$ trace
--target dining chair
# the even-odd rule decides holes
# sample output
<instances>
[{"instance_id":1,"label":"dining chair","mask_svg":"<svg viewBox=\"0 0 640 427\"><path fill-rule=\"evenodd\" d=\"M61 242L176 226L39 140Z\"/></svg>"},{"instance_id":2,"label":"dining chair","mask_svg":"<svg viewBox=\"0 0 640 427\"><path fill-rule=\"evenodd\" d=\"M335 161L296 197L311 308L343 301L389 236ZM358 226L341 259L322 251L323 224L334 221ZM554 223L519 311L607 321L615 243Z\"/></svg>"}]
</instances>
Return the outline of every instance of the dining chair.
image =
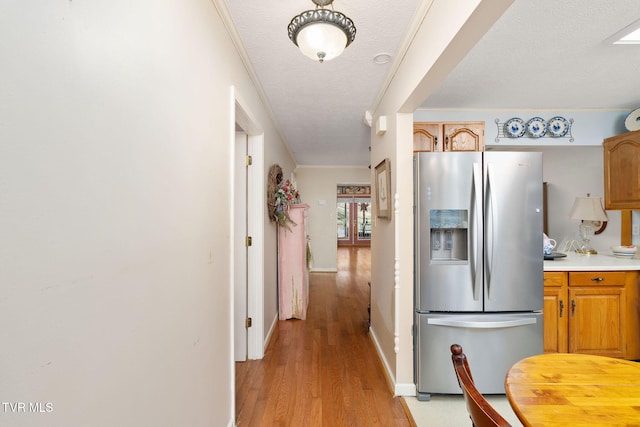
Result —
<instances>
[{"instance_id":1,"label":"dining chair","mask_svg":"<svg viewBox=\"0 0 640 427\"><path fill-rule=\"evenodd\" d=\"M468 412L474 427L512 427L490 404L476 388L472 377L467 358L461 346L457 344L453 344L450 348L452 355L453 366L461 389L464 397Z\"/></svg>"}]
</instances>

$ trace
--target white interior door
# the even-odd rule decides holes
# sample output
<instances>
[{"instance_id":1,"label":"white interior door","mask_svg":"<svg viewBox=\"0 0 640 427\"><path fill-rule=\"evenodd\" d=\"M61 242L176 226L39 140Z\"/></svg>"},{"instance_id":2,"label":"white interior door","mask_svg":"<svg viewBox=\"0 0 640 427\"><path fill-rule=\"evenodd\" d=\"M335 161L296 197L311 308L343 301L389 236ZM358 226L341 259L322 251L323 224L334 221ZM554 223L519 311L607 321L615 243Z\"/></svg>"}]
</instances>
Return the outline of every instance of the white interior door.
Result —
<instances>
[{"instance_id":1,"label":"white interior door","mask_svg":"<svg viewBox=\"0 0 640 427\"><path fill-rule=\"evenodd\" d=\"M264 207L266 203L266 174L264 168L264 132L259 123L236 90L232 86L232 96L235 102L232 111L234 128L241 135L232 134L234 173L233 171L234 212L239 212L243 217L233 217L233 227L230 231L234 236L234 278L232 283L234 300L233 306L234 310L234 342L240 341L239 346L245 345L245 350L238 353L246 353L246 359L260 359L264 356L265 330L264 289L264 228L265 224ZM252 246L246 248L244 239L247 235L252 237ZM277 312L274 317L270 314L265 315L268 323L277 320ZM253 159L250 166L246 167L245 158L247 154ZM246 318L252 319L251 327L245 328ZM240 293L236 295L236 285L245 282L246 286L237 288ZM237 347L234 343L234 353ZM239 174L242 169L245 173Z\"/></svg>"},{"instance_id":2,"label":"white interior door","mask_svg":"<svg viewBox=\"0 0 640 427\"><path fill-rule=\"evenodd\" d=\"M234 316L234 347L235 361L245 361L247 357L247 346L248 340L246 323L247 315L247 248L246 244L247 228L247 169L246 165L247 147L247 135L243 132L237 132L235 144L235 159L234 176L236 189L234 199Z\"/></svg>"}]
</instances>

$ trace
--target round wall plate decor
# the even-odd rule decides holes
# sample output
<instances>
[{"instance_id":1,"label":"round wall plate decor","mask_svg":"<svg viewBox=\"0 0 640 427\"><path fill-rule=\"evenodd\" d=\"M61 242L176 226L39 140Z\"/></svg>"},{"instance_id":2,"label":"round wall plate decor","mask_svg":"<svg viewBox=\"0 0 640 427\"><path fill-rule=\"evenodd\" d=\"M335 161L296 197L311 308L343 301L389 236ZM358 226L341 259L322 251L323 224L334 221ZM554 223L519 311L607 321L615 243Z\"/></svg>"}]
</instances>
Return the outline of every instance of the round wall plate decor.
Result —
<instances>
[{"instance_id":1,"label":"round wall plate decor","mask_svg":"<svg viewBox=\"0 0 640 427\"><path fill-rule=\"evenodd\" d=\"M629 131L633 131L640 130L640 108L638 108L634 110L630 112L630 113L626 118L624 124L625 124L625 128Z\"/></svg>"},{"instance_id":2,"label":"round wall plate decor","mask_svg":"<svg viewBox=\"0 0 640 427\"><path fill-rule=\"evenodd\" d=\"M518 138L524 136L526 129L525 125L523 120L519 118L510 118L504 125L504 131L507 136L513 138Z\"/></svg>"},{"instance_id":3,"label":"round wall plate decor","mask_svg":"<svg viewBox=\"0 0 640 427\"><path fill-rule=\"evenodd\" d=\"M534 117L527 122L526 127L527 132L531 137L535 138L539 138L545 135L547 131L547 122L543 119L539 117Z\"/></svg>"},{"instance_id":4,"label":"round wall plate decor","mask_svg":"<svg viewBox=\"0 0 640 427\"><path fill-rule=\"evenodd\" d=\"M548 131L552 137L564 137L568 133L569 129L569 122L565 118L558 116L551 118L548 122Z\"/></svg>"}]
</instances>

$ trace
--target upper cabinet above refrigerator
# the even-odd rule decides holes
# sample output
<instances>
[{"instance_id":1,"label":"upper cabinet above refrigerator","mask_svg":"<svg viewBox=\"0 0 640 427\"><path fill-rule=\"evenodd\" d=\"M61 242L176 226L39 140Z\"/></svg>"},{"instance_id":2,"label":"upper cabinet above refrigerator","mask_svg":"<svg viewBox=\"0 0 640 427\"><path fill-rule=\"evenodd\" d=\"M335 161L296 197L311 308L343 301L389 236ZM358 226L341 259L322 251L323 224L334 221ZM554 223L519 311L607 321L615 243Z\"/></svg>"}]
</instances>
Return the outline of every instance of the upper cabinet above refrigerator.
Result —
<instances>
[{"instance_id":1,"label":"upper cabinet above refrigerator","mask_svg":"<svg viewBox=\"0 0 640 427\"><path fill-rule=\"evenodd\" d=\"M452 152L461 151L484 151L485 127L485 122L479 121L477 122L414 122L413 138L414 152L421 152L425 151L429 152L448 151Z\"/></svg>"}]
</instances>

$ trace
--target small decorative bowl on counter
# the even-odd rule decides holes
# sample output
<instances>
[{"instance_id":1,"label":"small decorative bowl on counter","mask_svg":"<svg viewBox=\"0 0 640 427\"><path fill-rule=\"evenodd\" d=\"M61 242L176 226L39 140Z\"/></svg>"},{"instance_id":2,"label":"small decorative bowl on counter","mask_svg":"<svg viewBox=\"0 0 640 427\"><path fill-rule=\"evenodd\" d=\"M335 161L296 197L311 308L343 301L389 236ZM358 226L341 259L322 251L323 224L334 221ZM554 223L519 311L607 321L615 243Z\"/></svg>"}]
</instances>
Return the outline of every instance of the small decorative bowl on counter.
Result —
<instances>
[{"instance_id":1,"label":"small decorative bowl on counter","mask_svg":"<svg viewBox=\"0 0 640 427\"><path fill-rule=\"evenodd\" d=\"M611 248L614 255L615 256L619 258L633 258L635 255L637 251L637 246L633 245L629 245L627 246L612 246Z\"/></svg>"}]
</instances>

